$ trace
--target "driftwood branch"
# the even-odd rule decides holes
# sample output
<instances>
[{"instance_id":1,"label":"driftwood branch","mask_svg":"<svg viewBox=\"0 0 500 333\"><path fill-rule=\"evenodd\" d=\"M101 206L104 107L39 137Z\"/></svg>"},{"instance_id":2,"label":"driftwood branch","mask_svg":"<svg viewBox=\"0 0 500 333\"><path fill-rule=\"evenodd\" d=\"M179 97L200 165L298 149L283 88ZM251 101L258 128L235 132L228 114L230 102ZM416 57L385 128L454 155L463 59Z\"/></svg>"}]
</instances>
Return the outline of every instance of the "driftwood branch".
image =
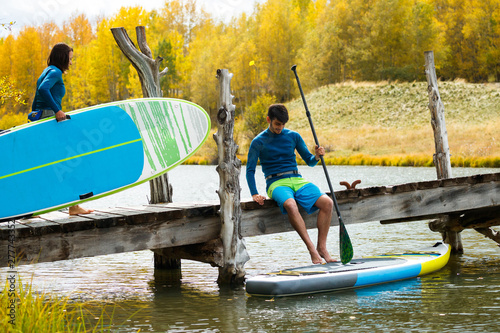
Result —
<instances>
[{"instance_id":1,"label":"driftwood branch","mask_svg":"<svg viewBox=\"0 0 500 333\"><path fill-rule=\"evenodd\" d=\"M480 233L484 235L486 237L491 239L496 242L500 247L500 233L490 228L476 228L475 230Z\"/></svg>"},{"instance_id":2,"label":"driftwood branch","mask_svg":"<svg viewBox=\"0 0 500 333\"><path fill-rule=\"evenodd\" d=\"M111 30L116 42L121 50L137 71L141 84L144 97L161 97L162 95L160 84L160 75L159 70L160 64L163 59L159 56L155 61L152 57L152 53L146 41L145 27L141 26L136 27L136 31L140 52L137 48L128 35L126 31L123 27L117 28L112 28Z\"/></svg>"},{"instance_id":3,"label":"driftwood branch","mask_svg":"<svg viewBox=\"0 0 500 333\"><path fill-rule=\"evenodd\" d=\"M143 26L140 26L136 27L136 32L138 44L141 51L147 58L148 60L153 58L153 55L151 50L148 45L146 40L145 27Z\"/></svg>"},{"instance_id":4,"label":"driftwood branch","mask_svg":"<svg viewBox=\"0 0 500 333\"><path fill-rule=\"evenodd\" d=\"M147 43L145 27L139 25L136 29L137 39L140 51L137 48L123 27L117 28L112 28L111 30L116 42L123 53L137 71L141 84L144 97L162 97L162 93L160 83L160 77L166 74L165 68L162 75L159 71L160 64L163 58L159 57L154 61L153 55ZM150 203L159 203L172 202L172 196L173 190L168 180L168 176L166 173L150 181L150 192L151 196Z\"/></svg>"},{"instance_id":5,"label":"driftwood branch","mask_svg":"<svg viewBox=\"0 0 500 333\"><path fill-rule=\"evenodd\" d=\"M138 74L142 89L143 97L162 97L162 93L160 83L160 78L166 74L168 70L166 67L160 74L159 70L161 62L163 58L158 56L154 61L152 52L147 43L145 26L138 26L136 29L137 41L139 46L140 52L135 45L124 28L112 28L111 31L116 42L120 49L136 70ZM173 190L168 178L168 173L164 174L150 181L150 194L151 196L150 203L165 203L172 202ZM155 252L154 258L156 266L163 266L167 268L180 268L180 259L170 259Z\"/></svg>"}]
</instances>

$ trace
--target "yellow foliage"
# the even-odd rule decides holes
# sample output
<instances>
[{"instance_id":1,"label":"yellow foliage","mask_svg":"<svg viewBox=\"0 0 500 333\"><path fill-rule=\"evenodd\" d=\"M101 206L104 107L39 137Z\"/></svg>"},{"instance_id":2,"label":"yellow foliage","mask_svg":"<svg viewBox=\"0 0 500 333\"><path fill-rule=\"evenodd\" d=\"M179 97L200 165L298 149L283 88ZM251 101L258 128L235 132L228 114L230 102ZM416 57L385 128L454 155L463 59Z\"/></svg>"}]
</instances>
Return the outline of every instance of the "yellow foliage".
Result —
<instances>
[{"instance_id":1,"label":"yellow foliage","mask_svg":"<svg viewBox=\"0 0 500 333\"><path fill-rule=\"evenodd\" d=\"M169 65L164 94L190 100L203 106L213 118L218 108L216 69L227 68L234 74L231 85L237 117L244 123L247 108L262 96L275 96L275 102L289 102L291 113L290 128L308 133L306 120L295 116L299 112L303 115L301 101L291 99L299 93L289 67L297 63L305 91L311 91L308 101L320 138L336 156L336 163L367 163L385 165L429 165L428 158L415 158L432 151L432 140L418 141L421 137L430 138L425 77L422 67L424 50L434 50L438 76L454 80L460 76L467 80L440 82L440 93L446 104L446 118L449 122L450 145L457 164L497 165L495 160L477 160L500 155L498 144L498 116L500 91L495 85L471 85L466 82L500 81L499 44L500 0L442 1L426 0L402 1L370 0L307 1L267 0L259 2L250 16L242 14L228 22L221 22L206 12L198 9L195 0L166 0L161 8L149 12L140 7L123 7L111 16L98 18L94 30L90 23L93 19L81 14L72 15L61 28L53 22L47 22L38 27L24 26L20 33L0 40L0 77L8 77L19 100L26 100L27 106L13 105L12 100L0 105L1 128L25 122L26 111L31 104L37 79L44 68L51 48L56 42L65 42L74 48L73 65L64 77L67 93L63 101L63 110L70 110L112 101L138 97L141 93L135 70L116 45L109 29L124 26L131 39L136 43L135 26L146 25L147 40L154 57L165 57L162 67ZM203 152L199 161L213 161L213 153ZM240 143L240 150L249 146L247 141ZM380 83L351 83L366 80ZM407 83L395 84L395 79ZM2 91L2 100L8 95Z\"/></svg>"},{"instance_id":2,"label":"yellow foliage","mask_svg":"<svg viewBox=\"0 0 500 333\"><path fill-rule=\"evenodd\" d=\"M21 114L23 113L17 114L16 114L12 112L11 113L5 114L0 119L0 129L4 129L3 130L7 129L27 123L27 114Z\"/></svg>"}]
</instances>

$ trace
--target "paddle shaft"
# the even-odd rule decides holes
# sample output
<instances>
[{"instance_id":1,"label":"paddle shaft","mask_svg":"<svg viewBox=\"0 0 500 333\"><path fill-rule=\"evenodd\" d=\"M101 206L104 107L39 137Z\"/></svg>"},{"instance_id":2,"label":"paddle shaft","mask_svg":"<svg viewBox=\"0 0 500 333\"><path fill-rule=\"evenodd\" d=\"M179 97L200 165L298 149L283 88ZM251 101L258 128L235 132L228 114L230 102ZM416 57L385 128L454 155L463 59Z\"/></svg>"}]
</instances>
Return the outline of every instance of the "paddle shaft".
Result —
<instances>
[{"instance_id":1,"label":"paddle shaft","mask_svg":"<svg viewBox=\"0 0 500 333\"><path fill-rule=\"evenodd\" d=\"M310 111L309 111L303 91L301 85L299 78L296 71L296 64L290 69L294 72L300 92L306 112L306 115L308 119L316 145L319 147L320 145L316 133L312 120ZM323 156L319 156L321 161L330 191L339 220L339 223L343 223L341 215L336 198L334 192L330 179Z\"/></svg>"},{"instance_id":2,"label":"paddle shaft","mask_svg":"<svg viewBox=\"0 0 500 333\"><path fill-rule=\"evenodd\" d=\"M352 245L346 229L342 219L340 211L335 195L330 179L323 156L320 156L320 158L327 181L338 218L339 222L341 257L342 264L347 264L352 258L353 253L352 249ZM293 65L291 68L295 75L296 79L301 95L306 112L307 117L314 137L315 142L318 147L320 146L314 127L312 120L300 82L298 75L296 71L296 65Z\"/></svg>"}]
</instances>

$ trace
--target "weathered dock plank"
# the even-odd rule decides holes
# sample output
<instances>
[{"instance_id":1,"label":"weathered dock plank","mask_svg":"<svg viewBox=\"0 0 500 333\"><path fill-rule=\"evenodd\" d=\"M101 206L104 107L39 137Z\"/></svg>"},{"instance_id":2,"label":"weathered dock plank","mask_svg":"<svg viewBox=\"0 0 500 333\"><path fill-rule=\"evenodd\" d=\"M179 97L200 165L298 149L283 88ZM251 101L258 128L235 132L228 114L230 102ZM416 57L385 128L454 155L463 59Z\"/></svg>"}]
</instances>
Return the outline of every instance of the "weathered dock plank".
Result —
<instances>
[{"instance_id":1,"label":"weathered dock plank","mask_svg":"<svg viewBox=\"0 0 500 333\"><path fill-rule=\"evenodd\" d=\"M106 211L99 211L89 215L72 217L64 213L50 214L54 221L48 221L42 218L16 221L16 237L15 244L19 263L45 262L108 254L202 243L218 237L220 226L220 221L212 204L188 209L162 207L157 208L148 206L113 209ZM0 248L7 245L9 230L6 222L0 225ZM6 264L6 259L3 250L0 254L0 265Z\"/></svg>"},{"instance_id":2,"label":"weathered dock plank","mask_svg":"<svg viewBox=\"0 0 500 333\"><path fill-rule=\"evenodd\" d=\"M500 196L500 187L495 183L483 183L479 184L462 184L451 187L442 187L431 189L417 190L410 192L399 193L398 195L370 197L359 201L355 203L346 202L343 206L345 210L344 216L351 221L380 221L383 223L389 223L413 220L420 220L434 218L437 216L452 213L461 213L469 210L487 208L498 205Z\"/></svg>"},{"instance_id":3,"label":"weathered dock plank","mask_svg":"<svg viewBox=\"0 0 500 333\"><path fill-rule=\"evenodd\" d=\"M65 213L57 212L42 215L42 217L15 221L15 244L20 263L41 262L61 260L149 249L159 249L204 243L216 240L220 236L221 223L218 213L220 207L216 201L205 203L175 203L113 208L97 211L92 214L71 217ZM378 221L388 223L435 218L444 215L459 215L464 217L464 227L478 227L478 221L489 225L500 225L500 220L496 215L500 207L500 173L492 174L389 186L354 189L335 192L345 224ZM282 215L275 202L267 199L263 207L252 201L241 202L242 214L240 235L245 237L284 232L293 230L286 216ZM8 242L12 231L8 227L8 222L0 223L0 250L0 266L6 266ZM316 214L304 215L307 228L316 228ZM339 225L335 215L331 225Z\"/></svg>"},{"instance_id":4,"label":"weathered dock plank","mask_svg":"<svg viewBox=\"0 0 500 333\"><path fill-rule=\"evenodd\" d=\"M345 224L360 223L376 221L383 223L392 223L430 219L449 214L461 214L473 210L479 211L488 210L500 205L500 173L431 181L404 184L393 186L388 186L354 189L335 192ZM242 230L242 236L251 236L292 230L286 216L282 216L273 201L268 200L263 207L259 207L257 203L249 202L242 203L244 224ZM315 227L316 219L315 214L303 216L309 229ZM332 225L338 225L335 215L332 219Z\"/></svg>"}]
</instances>

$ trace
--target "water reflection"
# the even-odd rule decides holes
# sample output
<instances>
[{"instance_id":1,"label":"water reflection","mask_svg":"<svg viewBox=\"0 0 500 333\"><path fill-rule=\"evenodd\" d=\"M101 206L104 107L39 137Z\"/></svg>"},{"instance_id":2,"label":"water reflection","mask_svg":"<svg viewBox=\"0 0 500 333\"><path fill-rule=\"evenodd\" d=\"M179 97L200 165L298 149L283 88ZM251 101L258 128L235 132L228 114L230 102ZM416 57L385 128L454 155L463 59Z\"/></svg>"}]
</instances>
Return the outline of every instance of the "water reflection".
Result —
<instances>
[{"instance_id":1,"label":"water reflection","mask_svg":"<svg viewBox=\"0 0 500 333\"><path fill-rule=\"evenodd\" d=\"M273 331L314 332L375 332L379 331L410 332L499 332L498 314L500 310L500 249L492 241L473 231L462 232L465 255L453 256L448 265L440 271L420 278L361 289L296 297L271 299L248 297L242 287L235 289L221 288L216 283L218 270L207 264L184 260L180 271L167 272L154 269L152 251L143 251L18 267L24 281L32 281L35 289L69 297L76 301L96 300L114 308L113 321L118 332L194 332L269 332ZM430 231L424 221L389 225L371 223L347 225L354 248L356 257L381 253L415 249L427 247L440 240L440 235ZM295 232L249 238L245 241L251 258L245 266L248 276L283 268L307 265L311 259ZM331 179L351 181L362 178L362 186L397 184L412 181L435 179L435 170L430 168L330 167ZM217 200L218 176L214 167L182 166L169 173L174 189L174 201ZM149 189L146 184L113 196L90 202L85 205L100 208L147 203ZM337 229L332 227L329 238L330 252L338 257ZM322 182L321 168L317 176L313 168L305 168L304 176ZM485 170L458 169L453 175L498 171L494 169ZM5 282L7 269L1 268L0 279ZM242 197L248 196L245 191L246 185L242 182ZM311 238L317 237L316 231L311 229ZM199 190L199 184L204 184L203 192Z\"/></svg>"}]
</instances>

